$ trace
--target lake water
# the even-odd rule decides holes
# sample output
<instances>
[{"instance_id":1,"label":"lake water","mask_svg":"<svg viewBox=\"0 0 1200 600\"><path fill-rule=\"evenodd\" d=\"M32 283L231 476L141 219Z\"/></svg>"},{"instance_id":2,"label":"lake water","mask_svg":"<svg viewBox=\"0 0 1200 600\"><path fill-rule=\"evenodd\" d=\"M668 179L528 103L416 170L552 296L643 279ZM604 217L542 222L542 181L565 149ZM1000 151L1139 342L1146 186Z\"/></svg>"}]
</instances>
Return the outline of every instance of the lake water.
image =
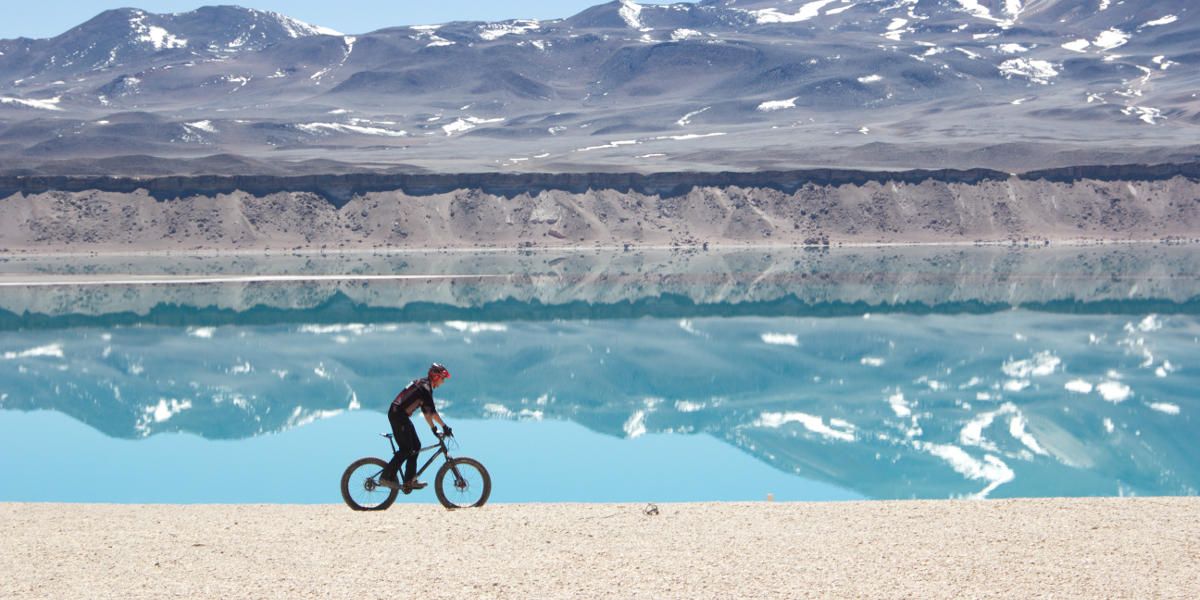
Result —
<instances>
[{"instance_id":1,"label":"lake water","mask_svg":"<svg viewBox=\"0 0 1200 600\"><path fill-rule=\"evenodd\" d=\"M707 252L468 253L212 258L10 258L0 263L0 501L161 502L340 502L337 485L342 469L358 457L387 454L385 409L396 392L436 359L454 375L435 395L461 446L454 453L477 458L492 471L494 502L776 500L1195 494L1200 485L1200 400L1200 248L1149 245L1083 248L936 248ZM429 489L401 501L435 502Z\"/></svg>"}]
</instances>

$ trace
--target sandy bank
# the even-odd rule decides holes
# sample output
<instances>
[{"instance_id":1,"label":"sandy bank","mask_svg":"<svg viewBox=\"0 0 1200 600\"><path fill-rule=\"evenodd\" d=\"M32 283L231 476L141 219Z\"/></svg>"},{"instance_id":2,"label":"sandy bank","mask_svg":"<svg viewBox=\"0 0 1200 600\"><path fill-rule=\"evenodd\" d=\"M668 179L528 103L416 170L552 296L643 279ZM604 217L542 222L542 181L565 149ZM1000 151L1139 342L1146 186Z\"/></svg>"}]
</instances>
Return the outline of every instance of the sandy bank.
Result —
<instances>
[{"instance_id":1,"label":"sandy bank","mask_svg":"<svg viewBox=\"0 0 1200 600\"><path fill-rule=\"evenodd\" d=\"M874 597L899 598L1021 597L1190 598L1200 586L1200 498L1141 498L823 503L663 504L656 515L644 514L642 505L499 505L453 513L431 505L399 507L383 513L354 513L341 506L179 506L0 504L0 598L322 597L541 598L639 597L718 598Z\"/></svg>"}]
</instances>

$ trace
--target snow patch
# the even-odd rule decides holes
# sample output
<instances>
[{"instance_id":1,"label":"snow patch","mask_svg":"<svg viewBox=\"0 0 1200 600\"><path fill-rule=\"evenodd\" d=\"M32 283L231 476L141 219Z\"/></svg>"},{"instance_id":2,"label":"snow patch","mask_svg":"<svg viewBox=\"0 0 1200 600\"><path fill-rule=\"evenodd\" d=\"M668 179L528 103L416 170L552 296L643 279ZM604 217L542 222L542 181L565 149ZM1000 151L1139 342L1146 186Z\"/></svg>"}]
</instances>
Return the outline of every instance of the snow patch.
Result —
<instances>
[{"instance_id":1,"label":"snow patch","mask_svg":"<svg viewBox=\"0 0 1200 600\"><path fill-rule=\"evenodd\" d=\"M799 96L784 100L775 100L762 102L757 106L756 110L763 112L767 112L786 109L795 108L795 103L799 98Z\"/></svg>"},{"instance_id":2,"label":"snow patch","mask_svg":"<svg viewBox=\"0 0 1200 600\"><path fill-rule=\"evenodd\" d=\"M313 25L287 16L276 12L264 12L278 22L288 36L292 38L308 37L320 35L343 36L341 32L325 27Z\"/></svg>"},{"instance_id":3,"label":"snow patch","mask_svg":"<svg viewBox=\"0 0 1200 600\"><path fill-rule=\"evenodd\" d=\"M484 412L492 416L502 418L512 418L514 415L513 411L501 404L495 403L486 403L483 407Z\"/></svg>"},{"instance_id":4,"label":"snow patch","mask_svg":"<svg viewBox=\"0 0 1200 600\"><path fill-rule=\"evenodd\" d=\"M1116 28L1112 28L1100 33L1091 43L1103 50L1111 50L1127 43L1130 35Z\"/></svg>"},{"instance_id":5,"label":"snow patch","mask_svg":"<svg viewBox=\"0 0 1200 600\"><path fill-rule=\"evenodd\" d=\"M1170 415L1176 415L1180 414L1180 407L1176 404L1164 402L1149 403L1149 407L1153 410Z\"/></svg>"},{"instance_id":6,"label":"snow patch","mask_svg":"<svg viewBox=\"0 0 1200 600\"><path fill-rule=\"evenodd\" d=\"M390 137L403 137L408 135L407 131L401 130L392 130L383 128L362 126L339 123L317 123L296 124L295 127L300 130L311 134L334 133L359 134L366 135L374 135Z\"/></svg>"},{"instance_id":7,"label":"snow patch","mask_svg":"<svg viewBox=\"0 0 1200 600\"><path fill-rule=\"evenodd\" d=\"M1054 64L1044 60L1019 58L1004 61L999 67L1000 72L1006 77L1018 76L1026 78L1032 82L1044 85L1059 74Z\"/></svg>"},{"instance_id":8,"label":"snow patch","mask_svg":"<svg viewBox=\"0 0 1200 600\"><path fill-rule=\"evenodd\" d=\"M1142 27L1150 27L1166 25L1177 21L1178 17L1174 15L1168 15L1161 18L1146 22Z\"/></svg>"},{"instance_id":9,"label":"snow patch","mask_svg":"<svg viewBox=\"0 0 1200 600\"><path fill-rule=\"evenodd\" d=\"M992 16L988 8L982 5L976 0L956 0L959 5L961 6L962 10L978 18L993 21L998 20Z\"/></svg>"},{"instance_id":10,"label":"snow patch","mask_svg":"<svg viewBox=\"0 0 1200 600\"><path fill-rule=\"evenodd\" d=\"M1044 450L1033 436L1026 431L1026 422L1023 415L1019 411L1011 418L1009 430L1010 434L1037 455L1048 455L1047 451Z\"/></svg>"},{"instance_id":11,"label":"snow patch","mask_svg":"<svg viewBox=\"0 0 1200 600\"><path fill-rule=\"evenodd\" d=\"M164 422L183 411L191 408L192 404L190 400L184 400L160 398L157 404L151 407L146 407L144 411L146 415L152 417L153 421L157 423Z\"/></svg>"},{"instance_id":12,"label":"snow patch","mask_svg":"<svg viewBox=\"0 0 1200 600\"><path fill-rule=\"evenodd\" d=\"M1115 381L1105 381L1096 386L1097 391L1105 401L1116 403L1120 403L1129 398L1132 394L1132 390L1128 385Z\"/></svg>"},{"instance_id":13,"label":"snow patch","mask_svg":"<svg viewBox=\"0 0 1200 600\"><path fill-rule=\"evenodd\" d=\"M618 11L619 15L629 27L638 30L646 30L640 19L643 6L629 0L621 0L621 5Z\"/></svg>"},{"instance_id":14,"label":"snow patch","mask_svg":"<svg viewBox=\"0 0 1200 600\"><path fill-rule=\"evenodd\" d=\"M540 29L540 23L536 20L517 20L504 23L497 23L482 25L479 34L480 38L487 41L492 41L507 35L519 35Z\"/></svg>"},{"instance_id":15,"label":"snow patch","mask_svg":"<svg viewBox=\"0 0 1200 600\"><path fill-rule=\"evenodd\" d=\"M713 133L699 134L686 134L666 136L658 136L648 139L652 141L661 140L689 140L703 138L722 136L727 135L725 132L711 132Z\"/></svg>"},{"instance_id":16,"label":"snow patch","mask_svg":"<svg viewBox=\"0 0 1200 600\"><path fill-rule=\"evenodd\" d=\"M1155 125L1160 120L1165 119L1160 109L1151 107L1133 106L1128 106L1121 110L1122 114L1129 116L1135 116L1140 120L1148 124Z\"/></svg>"},{"instance_id":17,"label":"snow patch","mask_svg":"<svg viewBox=\"0 0 1200 600\"><path fill-rule=\"evenodd\" d=\"M1086 39L1078 39L1073 41L1062 44L1061 47L1068 50L1078 52L1084 52L1090 46L1090 42Z\"/></svg>"},{"instance_id":18,"label":"snow patch","mask_svg":"<svg viewBox=\"0 0 1200 600\"><path fill-rule=\"evenodd\" d=\"M1160 366L1156 368L1155 373L1156 376L1162 378L1166 377L1168 374L1176 370L1176 367L1169 361L1164 361Z\"/></svg>"},{"instance_id":19,"label":"snow patch","mask_svg":"<svg viewBox=\"0 0 1200 600\"><path fill-rule=\"evenodd\" d=\"M473 334L483 332L506 332L508 328L507 324L499 323L467 322L465 321L446 321L444 324L448 327L457 331Z\"/></svg>"},{"instance_id":20,"label":"snow patch","mask_svg":"<svg viewBox=\"0 0 1200 600\"><path fill-rule=\"evenodd\" d=\"M289 417L285 425L286 428L293 428L306 426L318 420L330 418L337 416L344 412L344 409L318 410L305 414L302 407L297 406Z\"/></svg>"},{"instance_id":21,"label":"snow patch","mask_svg":"<svg viewBox=\"0 0 1200 600\"><path fill-rule=\"evenodd\" d=\"M796 334L774 333L761 333L761 339L764 343L772 345L780 345L798 347L799 345L798 337Z\"/></svg>"},{"instance_id":22,"label":"snow patch","mask_svg":"<svg viewBox=\"0 0 1200 600\"><path fill-rule=\"evenodd\" d=\"M821 9L837 0L818 0L802 5L796 13L786 13L774 8L761 9L748 11L755 19L758 24L777 23L795 23L809 20L819 15Z\"/></svg>"},{"instance_id":23,"label":"snow patch","mask_svg":"<svg viewBox=\"0 0 1200 600\"><path fill-rule=\"evenodd\" d=\"M1061 364L1061 359L1047 351L1036 352L1032 358L1021 360L1010 360L1003 363L1002 368L1003 372L1010 377L1017 379L1024 379L1030 377L1037 377L1051 375Z\"/></svg>"},{"instance_id":24,"label":"snow patch","mask_svg":"<svg viewBox=\"0 0 1200 600\"><path fill-rule=\"evenodd\" d=\"M63 353L61 344L49 344L17 352L10 351L3 354L4 360L12 360L20 358L41 357L48 357L63 358Z\"/></svg>"},{"instance_id":25,"label":"snow patch","mask_svg":"<svg viewBox=\"0 0 1200 600\"><path fill-rule=\"evenodd\" d=\"M210 120L204 120L200 121L192 122L184 124L188 127L211 133L216 133L217 131Z\"/></svg>"},{"instance_id":26,"label":"snow patch","mask_svg":"<svg viewBox=\"0 0 1200 600\"><path fill-rule=\"evenodd\" d=\"M686 126L690 124L692 118L709 110L712 106L707 106L698 110L690 112L686 114L675 122L678 126L682 127Z\"/></svg>"},{"instance_id":27,"label":"snow patch","mask_svg":"<svg viewBox=\"0 0 1200 600\"><path fill-rule=\"evenodd\" d=\"M961 448L953 445L915 441L913 446L947 462L955 471L971 480L983 480L989 482L984 488L975 494L972 498L980 499L985 498L997 487L1014 479L1016 474L1002 461L993 455L986 455L982 461L972 457Z\"/></svg>"},{"instance_id":28,"label":"snow patch","mask_svg":"<svg viewBox=\"0 0 1200 600\"><path fill-rule=\"evenodd\" d=\"M897 392L886 399L896 416L902 418L912 416L911 404L907 402L902 392Z\"/></svg>"},{"instance_id":29,"label":"snow patch","mask_svg":"<svg viewBox=\"0 0 1200 600\"><path fill-rule=\"evenodd\" d=\"M577 152L585 152L599 149L612 148L628 145L634 145L639 142L636 140L615 140L606 144L586 147L575 150Z\"/></svg>"},{"instance_id":30,"label":"snow patch","mask_svg":"<svg viewBox=\"0 0 1200 600\"><path fill-rule=\"evenodd\" d=\"M1152 314L1147 316L1137 325L1137 329L1142 332L1150 332L1157 331L1162 329L1162 322L1156 314Z\"/></svg>"},{"instance_id":31,"label":"snow patch","mask_svg":"<svg viewBox=\"0 0 1200 600\"><path fill-rule=\"evenodd\" d=\"M1030 381L1026 379L1010 379L1004 383L1003 388L1005 391L1014 392L1019 392L1025 389L1031 385Z\"/></svg>"},{"instance_id":32,"label":"snow patch","mask_svg":"<svg viewBox=\"0 0 1200 600\"><path fill-rule=\"evenodd\" d=\"M156 26L150 26L145 29L142 35L137 38L140 41L149 43L157 50L176 48L183 48L187 46L187 40L173 35L163 28Z\"/></svg>"},{"instance_id":33,"label":"snow patch","mask_svg":"<svg viewBox=\"0 0 1200 600\"><path fill-rule=\"evenodd\" d=\"M831 9L825 12L825 15L828 16L836 15L846 11L852 8L858 4L856 3L852 3L847 5Z\"/></svg>"},{"instance_id":34,"label":"snow patch","mask_svg":"<svg viewBox=\"0 0 1200 600\"><path fill-rule=\"evenodd\" d=\"M671 36L671 41L679 41L704 36L700 31L684 28L673 30Z\"/></svg>"},{"instance_id":35,"label":"snow patch","mask_svg":"<svg viewBox=\"0 0 1200 600\"><path fill-rule=\"evenodd\" d=\"M25 99L0 96L0 104L8 104L43 110L56 111L64 110L58 106L62 97L57 97L49 99Z\"/></svg>"},{"instance_id":36,"label":"snow patch","mask_svg":"<svg viewBox=\"0 0 1200 600\"><path fill-rule=\"evenodd\" d=\"M1064 387L1066 390L1077 393L1086 394L1091 393L1094 387L1092 384L1082 379L1075 379L1066 383Z\"/></svg>"},{"instance_id":37,"label":"snow patch","mask_svg":"<svg viewBox=\"0 0 1200 600\"><path fill-rule=\"evenodd\" d=\"M789 423L799 423L808 430L826 438L850 442L855 440L855 429L853 425L842 420L834 419L827 425L821 417L800 412L763 412L757 420L753 422L752 427L779 428Z\"/></svg>"},{"instance_id":38,"label":"snow patch","mask_svg":"<svg viewBox=\"0 0 1200 600\"><path fill-rule=\"evenodd\" d=\"M638 410L631 415L623 425L623 429L629 439L633 439L641 436L645 434L647 430L645 424L645 410Z\"/></svg>"},{"instance_id":39,"label":"snow patch","mask_svg":"<svg viewBox=\"0 0 1200 600\"><path fill-rule=\"evenodd\" d=\"M483 118L468 116L469 117L457 118L453 123L441 126L447 136L467 131L481 124L485 124L503 122L505 118Z\"/></svg>"}]
</instances>

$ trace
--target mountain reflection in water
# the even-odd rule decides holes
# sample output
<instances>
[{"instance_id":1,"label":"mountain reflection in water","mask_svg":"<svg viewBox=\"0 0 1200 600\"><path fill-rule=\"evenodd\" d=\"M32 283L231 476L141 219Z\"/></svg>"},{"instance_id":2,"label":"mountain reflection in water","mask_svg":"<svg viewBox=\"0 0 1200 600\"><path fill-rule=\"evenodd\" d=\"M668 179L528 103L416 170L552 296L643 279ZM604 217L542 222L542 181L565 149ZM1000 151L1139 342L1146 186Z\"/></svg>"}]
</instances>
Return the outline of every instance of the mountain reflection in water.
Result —
<instances>
[{"instance_id":1,"label":"mountain reflection in water","mask_svg":"<svg viewBox=\"0 0 1200 600\"><path fill-rule=\"evenodd\" d=\"M351 256L173 264L9 261L4 276L91 282L115 273L143 276L249 273L459 274L461 279L296 283L74 285L0 288L0 410L57 410L115 438L140 438L163 432L191 432L210 439L240 439L299 427L349 411L383 411L396 390L434 358L449 365L455 376L438 394L448 418L568 420L605 435L634 439L649 433L712 434L779 469L877 498L1153 494L1195 494L1200 477L1194 395L1200 328L1200 252L1186 246L1017 250L1001 249L879 249L856 251L543 255L537 254Z\"/></svg>"}]
</instances>

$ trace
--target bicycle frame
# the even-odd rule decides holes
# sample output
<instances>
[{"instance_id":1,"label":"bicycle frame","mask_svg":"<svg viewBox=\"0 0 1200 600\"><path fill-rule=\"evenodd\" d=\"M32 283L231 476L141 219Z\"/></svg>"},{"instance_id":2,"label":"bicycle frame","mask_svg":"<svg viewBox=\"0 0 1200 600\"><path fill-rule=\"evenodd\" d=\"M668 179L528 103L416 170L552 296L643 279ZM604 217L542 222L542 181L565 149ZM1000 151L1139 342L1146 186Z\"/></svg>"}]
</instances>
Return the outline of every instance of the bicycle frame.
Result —
<instances>
[{"instance_id":1,"label":"bicycle frame","mask_svg":"<svg viewBox=\"0 0 1200 600\"><path fill-rule=\"evenodd\" d=\"M428 468L439 455L444 455L447 462L452 460L445 445L445 441L444 437L439 437L437 443L421 448L417 451L417 455L423 452L436 448L439 450L433 453L429 458L417 471L415 476L418 477ZM388 439L392 448L393 456L399 452L393 434L381 434ZM460 477L455 468L455 477Z\"/></svg>"}]
</instances>

